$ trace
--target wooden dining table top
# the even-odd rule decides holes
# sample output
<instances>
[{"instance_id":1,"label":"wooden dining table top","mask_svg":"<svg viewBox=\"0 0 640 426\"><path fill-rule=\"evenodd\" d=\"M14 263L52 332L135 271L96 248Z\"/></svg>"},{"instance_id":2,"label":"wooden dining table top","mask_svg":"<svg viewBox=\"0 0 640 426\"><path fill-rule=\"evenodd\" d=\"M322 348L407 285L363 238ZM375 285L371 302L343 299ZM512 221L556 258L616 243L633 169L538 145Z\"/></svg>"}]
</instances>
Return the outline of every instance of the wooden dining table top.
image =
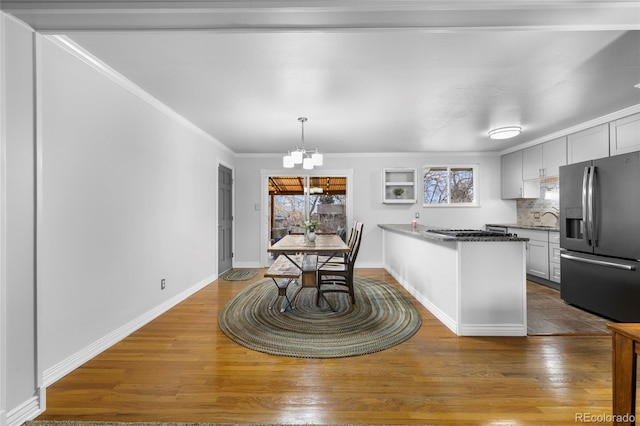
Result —
<instances>
[{"instance_id":1,"label":"wooden dining table top","mask_svg":"<svg viewBox=\"0 0 640 426\"><path fill-rule=\"evenodd\" d=\"M311 242L306 239L304 235L287 235L278 241L269 248L267 252L276 253L332 253L341 252L345 253L350 250L348 245L336 234L322 234L316 236L315 242Z\"/></svg>"}]
</instances>

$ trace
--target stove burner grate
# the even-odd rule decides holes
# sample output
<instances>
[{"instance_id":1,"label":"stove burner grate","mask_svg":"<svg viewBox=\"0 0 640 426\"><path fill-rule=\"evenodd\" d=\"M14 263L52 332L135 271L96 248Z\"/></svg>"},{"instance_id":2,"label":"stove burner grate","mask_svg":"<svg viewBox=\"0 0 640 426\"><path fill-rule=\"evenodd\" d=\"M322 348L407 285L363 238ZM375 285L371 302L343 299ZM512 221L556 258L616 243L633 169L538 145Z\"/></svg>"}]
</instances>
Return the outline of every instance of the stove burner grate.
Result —
<instances>
[{"instance_id":1,"label":"stove burner grate","mask_svg":"<svg viewBox=\"0 0 640 426\"><path fill-rule=\"evenodd\" d=\"M430 229L426 232L436 233L449 236L458 237L507 237L512 235L498 232L481 230L467 229Z\"/></svg>"}]
</instances>

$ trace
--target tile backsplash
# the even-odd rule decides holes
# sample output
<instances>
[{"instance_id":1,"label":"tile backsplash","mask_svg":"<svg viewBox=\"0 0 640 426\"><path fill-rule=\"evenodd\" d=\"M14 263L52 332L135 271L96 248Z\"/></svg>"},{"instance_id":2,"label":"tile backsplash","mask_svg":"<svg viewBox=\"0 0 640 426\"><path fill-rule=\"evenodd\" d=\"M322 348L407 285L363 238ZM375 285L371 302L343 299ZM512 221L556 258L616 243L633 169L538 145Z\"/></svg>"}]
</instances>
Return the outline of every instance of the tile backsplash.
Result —
<instances>
[{"instance_id":1,"label":"tile backsplash","mask_svg":"<svg viewBox=\"0 0 640 426\"><path fill-rule=\"evenodd\" d=\"M517 200L517 223L521 225L531 225L556 226L559 224L557 216L559 215L559 178L540 180L540 197L536 199L525 199Z\"/></svg>"}]
</instances>

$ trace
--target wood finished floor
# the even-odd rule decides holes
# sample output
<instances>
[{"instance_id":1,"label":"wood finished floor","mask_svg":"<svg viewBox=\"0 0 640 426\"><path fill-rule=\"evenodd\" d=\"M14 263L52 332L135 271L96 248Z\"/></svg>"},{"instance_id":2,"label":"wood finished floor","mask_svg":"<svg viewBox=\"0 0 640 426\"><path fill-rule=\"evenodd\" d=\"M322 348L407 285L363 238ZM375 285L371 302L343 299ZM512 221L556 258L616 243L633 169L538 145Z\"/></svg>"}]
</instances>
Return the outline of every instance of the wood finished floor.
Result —
<instances>
[{"instance_id":1,"label":"wood finished floor","mask_svg":"<svg viewBox=\"0 0 640 426\"><path fill-rule=\"evenodd\" d=\"M38 420L86 420L128 422L197 422L287 424L531 424L573 424L580 413L611 414L611 340L607 335L500 337L457 337L414 300L424 323L419 332L406 342L388 350L368 355L341 359L302 359L274 356L248 350L230 341L217 327L217 315L226 302L247 285L262 278L260 273L254 280L239 282L218 280L65 377L47 389L47 410ZM383 269L358 269L358 274L399 285Z\"/></svg>"},{"instance_id":2,"label":"wood finished floor","mask_svg":"<svg viewBox=\"0 0 640 426\"><path fill-rule=\"evenodd\" d=\"M603 334L610 335L607 325L611 321L568 304L562 301L559 291L534 282L527 281L527 322L529 335L561 335L565 334L578 335L594 335Z\"/></svg>"}]
</instances>

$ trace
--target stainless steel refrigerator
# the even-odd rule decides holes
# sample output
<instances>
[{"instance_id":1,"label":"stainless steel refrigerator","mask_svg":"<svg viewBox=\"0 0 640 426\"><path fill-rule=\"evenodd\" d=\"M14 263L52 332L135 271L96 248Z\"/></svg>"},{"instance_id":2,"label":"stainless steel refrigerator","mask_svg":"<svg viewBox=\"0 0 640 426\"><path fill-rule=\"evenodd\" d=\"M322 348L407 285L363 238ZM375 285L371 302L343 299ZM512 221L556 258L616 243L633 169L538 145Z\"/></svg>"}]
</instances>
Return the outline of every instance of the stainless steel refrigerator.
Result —
<instances>
[{"instance_id":1,"label":"stainless steel refrigerator","mask_svg":"<svg viewBox=\"0 0 640 426\"><path fill-rule=\"evenodd\" d=\"M640 322L640 151L560 167L561 297L566 302L620 322Z\"/></svg>"}]
</instances>

